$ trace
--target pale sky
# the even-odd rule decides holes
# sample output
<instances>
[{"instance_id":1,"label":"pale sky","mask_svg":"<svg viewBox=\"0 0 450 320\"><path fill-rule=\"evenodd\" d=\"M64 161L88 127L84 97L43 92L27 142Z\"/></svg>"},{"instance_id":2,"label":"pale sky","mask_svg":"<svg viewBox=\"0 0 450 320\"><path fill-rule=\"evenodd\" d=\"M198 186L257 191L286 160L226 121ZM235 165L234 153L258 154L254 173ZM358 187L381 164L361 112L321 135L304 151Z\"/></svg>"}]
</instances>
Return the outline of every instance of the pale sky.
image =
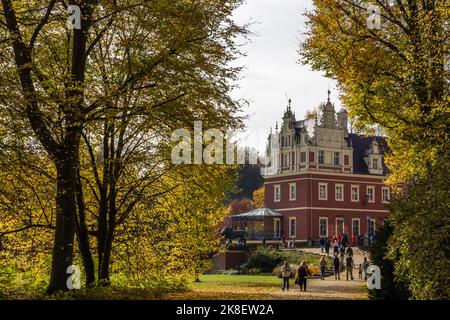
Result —
<instances>
[{"instance_id":1,"label":"pale sky","mask_svg":"<svg viewBox=\"0 0 450 320\"><path fill-rule=\"evenodd\" d=\"M268 133L270 128L275 126L276 121L280 122L287 104L288 97L292 99L292 109L295 113L297 119L303 119L307 110L311 110L327 99L328 86L331 91L331 99L338 111L341 107L334 81L323 76L321 72L312 71L310 66L299 64L298 47L305 31L305 23L304 10L312 8L311 0L247 0L247 2L235 12L235 21L239 24L254 22L250 29L255 35L251 35L251 42L244 48L248 55L238 61L238 65L244 65L245 69L242 74L243 78L239 83L241 88L233 93L236 98L245 98L250 104L243 112L250 117L246 124L248 130ZM251 144L259 150L263 150L265 141L261 138Z\"/></svg>"}]
</instances>

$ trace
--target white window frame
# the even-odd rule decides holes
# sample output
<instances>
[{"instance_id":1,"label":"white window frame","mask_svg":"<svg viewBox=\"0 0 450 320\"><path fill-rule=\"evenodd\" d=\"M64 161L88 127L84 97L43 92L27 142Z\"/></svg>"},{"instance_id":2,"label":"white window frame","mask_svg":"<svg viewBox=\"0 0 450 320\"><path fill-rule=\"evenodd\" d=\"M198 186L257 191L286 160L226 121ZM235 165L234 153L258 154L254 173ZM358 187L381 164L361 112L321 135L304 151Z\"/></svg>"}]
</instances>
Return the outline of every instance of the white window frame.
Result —
<instances>
[{"instance_id":1,"label":"white window frame","mask_svg":"<svg viewBox=\"0 0 450 320\"><path fill-rule=\"evenodd\" d=\"M289 183L289 200L291 201L295 201L296 199L297 190L296 189L296 183ZM294 195L292 198L292 187L294 187Z\"/></svg>"},{"instance_id":2,"label":"white window frame","mask_svg":"<svg viewBox=\"0 0 450 320\"><path fill-rule=\"evenodd\" d=\"M274 237L280 238L279 237L281 236L281 219L279 218L274 218ZM276 227L278 222L279 226L279 229L277 234L277 229Z\"/></svg>"},{"instance_id":3,"label":"white window frame","mask_svg":"<svg viewBox=\"0 0 450 320\"><path fill-rule=\"evenodd\" d=\"M361 223L360 218L352 218L352 226L351 229L352 227L351 231L353 236L353 229L354 225L353 223L354 221L358 221L358 233L360 236L361 232Z\"/></svg>"},{"instance_id":4,"label":"white window frame","mask_svg":"<svg viewBox=\"0 0 450 320\"><path fill-rule=\"evenodd\" d=\"M277 184L278 185L274 185L274 202L280 202L281 200L281 185ZM277 195L277 193L278 194L278 198ZM277 192L278 189L278 193Z\"/></svg>"},{"instance_id":5,"label":"white window frame","mask_svg":"<svg viewBox=\"0 0 450 320\"><path fill-rule=\"evenodd\" d=\"M390 188L388 187L382 187L382 193L381 191L382 199L382 203L390 203ZM384 191L387 191L387 200L385 200L384 195Z\"/></svg>"},{"instance_id":6,"label":"white window frame","mask_svg":"<svg viewBox=\"0 0 450 320\"><path fill-rule=\"evenodd\" d=\"M335 184L335 201L344 201L344 184ZM338 187L341 187L342 189L341 195L341 199L338 199L337 194L338 194L337 191Z\"/></svg>"},{"instance_id":7,"label":"white window frame","mask_svg":"<svg viewBox=\"0 0 450 320\"><path fill-rule=\"evenodd\" d=\"M318 196L319 200L327 200L328 198L328 183L319 182L318 185ZM325 188L325 198L322 198L321 195L321 186L324 186Z\"/></svg>"},{"instance_id":8,"label":"white window frame","mask_svg":"<svg viewBox=\"0 0 450 320\"><path fill-rule=\"evenodd\" d=\"M372 160L372 168L376 170L380 169L379 168L378 158L374 157ZM375 164L375 160L376 162L376 167Z\"/></svg>"},{"instance_id":9,"label":"white window frame","mask_svg":"<svg viewBox=\"0 0 450 320\"><path fill-rule=\"evenodd\" d=\"M367 202L370 203L375 203L376 194L375 193L375 186L366 186L366 195L369 195L369 189L372 190L373 190L372 196L372 200L370 200L367 196Z\"/></svg>"},{"instance_id":10,"label":"white window frame","mask_svg":"<svg viewBox=\"0 0 450 320\"><path fill-rule=\"evenodd\" d=\"M338 220L341 221L342 221L342 228L344 233L345 231L345 218L340 217L336 217L335 220L335 234L337 235L339 233L338 230Z\"/></svg>"},{"instance_id":11,"label":"white window frame","mask_svg":"<svg viewBox=\"0 0 450 320\"><path fill-rule=\"evenodd\" d=\"M319 217L319 237L323 237L327 238L328 236L328 228L329 226L328 221L328 217ZM326 220L326 227L325 234L324 236L321 232L321 222L322 220Z\"/></svg>"},{"instance_id":12,"label":"white window frame","mask_svg":"<svg viewBox=\"0 0 450 320\"><path fill-rule=\"evenodd\" d=\"M318 159L317 157L318 161L317 159L318 164L325 164L325 150L318 150ZM319 160L322 159L322 162ZM322 152L322 156L321 158L321 154Z\"/></svg>"},{"instance_id":13,"label":"white window frame","mask_svg":"<svg viewBox=\"0 0 450 320\"><path fill-rule=\"evenodd\" d=\"M351 185L351 202L359 202L360 186L358 185ZM353 188L357 188L357 199L354 199L353 196Z\"/></svg>"},{"instance_id":14,"label":"white window frame","mask_svg":"<svg viewBox=\"0 0 450 320\"><path fill-rule=\"evenodd\" d=\"M342 153L338 152L333 152L333 165L338 165L342 164L341 163L341 159L340 154ZM335 159L336 161L336 155L338 155L337 159L338 161L338 163L336 164Z\"/></svg>"},{"instance_id":15,"label":"white window frame","mask_svg":"<svg viewBox=\"0 0 450 320\"><path fill-rule=\"evenodd\" d=\"M296 221L296 217L289 217L288 224L289 234L289 238L296 238L297 225ZM294 221L295 226L294 230L294 234L292 234L292 221Z\"/></svg>"}]
</instances>

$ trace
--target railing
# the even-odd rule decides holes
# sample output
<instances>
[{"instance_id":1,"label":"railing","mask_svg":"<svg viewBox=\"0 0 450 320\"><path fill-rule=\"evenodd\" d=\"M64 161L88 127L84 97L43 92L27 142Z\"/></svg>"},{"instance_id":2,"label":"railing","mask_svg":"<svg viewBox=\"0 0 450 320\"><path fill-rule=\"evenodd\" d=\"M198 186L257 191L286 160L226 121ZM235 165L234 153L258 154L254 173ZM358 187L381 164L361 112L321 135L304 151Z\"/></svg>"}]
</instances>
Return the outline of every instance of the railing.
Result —
<instances>
[{"instance_id":1,"label":"railing","mask_svg":"<svg viewBox=\"0 0 450 320\"><path fill-rule=\"evenodd\" d=\"M274 232L262 231L249 231L248 234L248 240L260 240L262 241L263 239L270 240L280 240L280 234L275 234Z\"/></svg>"}]
</instances>

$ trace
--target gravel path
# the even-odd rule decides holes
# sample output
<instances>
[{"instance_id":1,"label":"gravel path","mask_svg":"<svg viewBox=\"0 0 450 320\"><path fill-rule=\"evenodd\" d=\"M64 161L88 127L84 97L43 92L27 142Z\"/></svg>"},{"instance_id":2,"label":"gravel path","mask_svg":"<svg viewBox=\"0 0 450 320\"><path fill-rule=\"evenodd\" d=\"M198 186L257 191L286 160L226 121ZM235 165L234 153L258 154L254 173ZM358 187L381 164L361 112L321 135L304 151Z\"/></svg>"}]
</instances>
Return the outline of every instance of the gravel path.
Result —
<instances>
[{"instance_id":1,"label":"gravel path","mask_svg":"<svg viewBox=\"0 0 450 320\"><path fill-rule=\"evenodd\" d=\"M281 299L322 300L336 299L343 300L359 300L368 299L366 285L365 281L357 279L346 281L344 272L341 275L341 280L334 280L334 276L326 277L325 280L313 279L307 281L307 291L303 292L299 291L298 287L291 288L289 291L282 291L281 289L270 294L275 299Z\"/></svg>"},{"instance_id":2,"label":"gravel path","mask_svg":"<svg viewBox=\"0 0 450 320\"><path fill-rule=\"evenodd\" d=\"M347 281L345 271L341 273L341 280L335 280L334 276L325 277L325 280L317 279L309 279L307 283L307 292L301 292L298 287L291 288L289 292L280 290L271 293L274 299L310 299L325 300L330 299L355 300L368 299L366 282L362 279L358 279L358 270L354 269L353 275L355 280L351 281L352 280ZM354 262L356 267L363 262L364 257L368 255L357 248L353 247L354 257ZM319 248L304 248L302 251L325 255L325 253L321 253Z\"/></svg>"}]
</instances>

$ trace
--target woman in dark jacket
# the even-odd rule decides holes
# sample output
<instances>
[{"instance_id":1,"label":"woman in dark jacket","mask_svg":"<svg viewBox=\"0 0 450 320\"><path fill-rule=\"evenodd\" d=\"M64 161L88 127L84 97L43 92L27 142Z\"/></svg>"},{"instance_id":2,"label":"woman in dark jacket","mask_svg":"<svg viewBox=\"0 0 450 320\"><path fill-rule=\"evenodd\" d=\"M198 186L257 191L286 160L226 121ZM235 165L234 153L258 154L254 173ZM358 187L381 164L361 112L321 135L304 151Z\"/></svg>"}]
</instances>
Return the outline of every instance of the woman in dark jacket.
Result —
<instances>
[{"instance_id":1,"label":"woman in dark jacket","mask_svg":"<svg viewBox=\"0 0 450 320\"><path fill-rule=\"evenodd\" d=\"M334 270L335 280L340 280L340 262L339 258L337 254L335 254L333 261Z\"/></svg>"},{"instance_id":2,"label":"woman in dark jacket","mask_svg":"<svg viewBox=\"0 0 450 320\"><path fill-rule=\"evenodd\" d=\"M301 263L297 273L297 278L296 283L298 283L300 287L300 291L302 291L302 288L306 293L306 282L307 276L311 275L310 274L307 267L306 261L302 261L302 263Z\"/></svg>"}]
</instances>

